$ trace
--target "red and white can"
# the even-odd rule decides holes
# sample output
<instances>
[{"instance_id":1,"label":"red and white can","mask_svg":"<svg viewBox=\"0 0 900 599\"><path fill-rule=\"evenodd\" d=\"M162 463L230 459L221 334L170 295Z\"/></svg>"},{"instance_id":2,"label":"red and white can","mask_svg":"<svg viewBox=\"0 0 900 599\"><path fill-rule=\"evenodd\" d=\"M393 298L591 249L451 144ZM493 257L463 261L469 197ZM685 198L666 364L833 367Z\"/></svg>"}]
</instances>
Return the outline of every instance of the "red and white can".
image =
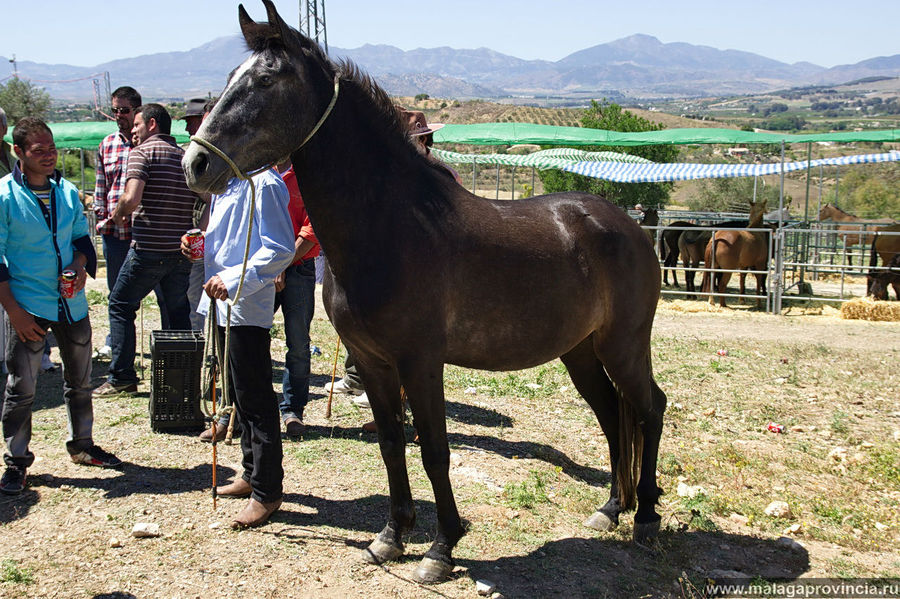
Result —
<instances>
[{"instance_id":1,"label":"red and white can","mask_svg":"<svg viewBox=\"0 0 900 599\"><path fill-rule=\"evenodd\" d=\"M784 425L777 424L774 422L769 422L767 425L767 431L775 433L784 433Z\"/></svg>"},{"instance_id":2,"label":"red and white can","mask_svg":"<svg viewBox=\"0 0 900 599\"><path fill-rule=\"evenodd\" d=\"M187 231L186 235L188 244L190 251L190 260L201 260L204 256L204 235L201 229L194 229Z\"/></svg>"},{"instance_id":3,"label":"red and white can","mask_svg":"<svg viewBox=\"0 0 900 599\"><path fill-rule=\"evenodd\" d=\"M77 276L76 272L72 270L64 270L61 275L60 290L61 295L63 298L70 299L75 297L75 288Z\"/></svg>"}]
</instances>

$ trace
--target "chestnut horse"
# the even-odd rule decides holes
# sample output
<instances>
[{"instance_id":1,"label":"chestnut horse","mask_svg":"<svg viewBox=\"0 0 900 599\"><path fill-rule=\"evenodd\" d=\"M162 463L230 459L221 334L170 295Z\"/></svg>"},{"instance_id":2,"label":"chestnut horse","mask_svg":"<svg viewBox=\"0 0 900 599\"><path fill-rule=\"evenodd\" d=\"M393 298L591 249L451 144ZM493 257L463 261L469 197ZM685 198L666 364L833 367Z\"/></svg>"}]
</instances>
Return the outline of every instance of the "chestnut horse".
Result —
<instances>
[{"instance_id":1,"label":"chestnut horse","mask_svg":"<svg viewBox=\"0 0 900 599\"><path fill-rule=\"evenodd\" d=\"M560 356L578 390L594 412L607 438L613 476L609 499L585 524L606 531L617 525L620 513L637 505L633 537L640 543L655 539L660 527L656 470L666 397L653 380L650 349L651 328L660 292L660 272L654 249L639 226L624 211L602 198L577 191L513 201L485 200L466 191L443 168L417 152L389 96L350 62L332 63L315 42L286 25L270 0L264 0L269 23L255 23L240 6L239 25L252 55L230 75L226 89L187 149L182 163L191 188L220 194L233 174L226 155L243 174L290 156L312 224L328 258L322 295L329 318L356 361L370 401L391 494L388 522L361 557L372 564L398 559L404 553L403 536L414 527L415 513L407 471L400 386L404 387L420 440L422 460L434 494L438 521L435 539L414 573L417 581L443 580L453 569L452 550L465 532L451 489L443 378L445 364L499 371L531 368Z\"/></svg>"},{"instance_id":2,"label":"chestnut horse","mask_svg":"<svg viewBox=\"0 0 900 599\"><path fill-rule=\"evenodd\" d=\"M686 288L688 292L687 297L694 298L696 290L695 281L697 270L703 260L705 249L712 235L712 231L706 230L694 231L685 229L677 239L678 249L684 263ZM713 223L704 226L711 227L721 227L725 228L744 227L748 224L748 220L732 220Z\"/></svg>"},{"instance_id":3,"label":"chestnut horse","mask_svg":"<svg viewBox=\"0 0 900 599\"><path fill-rule=\"evenodd\" d=\"M733 230L717 232L707 245L705 255L705 268L710 269L740 270L745 269L764 272L755 274L757 285L757 295L764 295L768 260L768 233L764 231L748 231ZM710 281L715 280L715 294L719 296L721 308L726 306L724 293L732 272L716 272L714 278L710 277L710 271L706 271L703 276L701 288L703 292L710 292L713 287ZM766 208L766 200L756 203L750 202L750 214L747 229L761 228ZM740 273L740 293L745 294L745 273ZM715 304L715 295L710 295L710 303ZM757 306L761 308L761 299L757 298Z\"/></svg>"},{"instance_id":4,"label":"chestnut horse","mask_svg":"<svg viewBox=\"0 0 900 599\"><path fill-rule=\"evenodd\" d=\"M836 226L836 230L844 233L837 233L843 242L845 249L862 244L869 245L873 240L873 232L879 229L875 224L890 224L896 222L889 218L875 219L862 219L846 212L836 206L826 203L821 208L818 215L818 221L833 221L841 223ZM848 264L852 265L852 255L847 255Z\"/></svg>"},{"instance_id":5,"label":"chestnut horse","mask_svg":"<svg viewBox=\"0 0 900 599\"><path fill-rule=\"evenodd\" d=\"M870 270L867 277L867 294L879 299L888 300L888 286L892 286L896 296L900 301L900 274L897 269L900 265L900 224L884 227L875 234L871 249L870 266L876 267L879 256L883 266L889 270Z\"/></svg>"}]
</instances>

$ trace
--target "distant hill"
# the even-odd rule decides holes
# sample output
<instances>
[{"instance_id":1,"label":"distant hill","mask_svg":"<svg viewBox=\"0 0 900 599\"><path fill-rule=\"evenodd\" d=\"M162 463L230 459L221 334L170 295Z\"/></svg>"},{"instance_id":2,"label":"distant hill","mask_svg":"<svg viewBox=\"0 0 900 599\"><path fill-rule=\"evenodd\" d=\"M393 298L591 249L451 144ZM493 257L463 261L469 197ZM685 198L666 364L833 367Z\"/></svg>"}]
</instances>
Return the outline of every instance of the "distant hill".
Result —
<instances>
[{"instance_id":1,"label":"distant hill","mask_svg":"<svg viewBox=\"0 0 900 599\"><path fill-rule=\"evenodd\" d=\"M828 69L806 62L788 64L748 52L681 43L663 43L651 36L638 34L578 51L558 61L524 60L485 48L471 49L433 48L404 51L389 45L367 45L354 49L330 48L332 57L350 59L374 76L389 93L396 95L426 94L454 98L487 98L547 96L566 98L615 97L646 98L685 97L759 93L805 85L831 85L871 77L900 77L900 55L873 58L851 65L842 65ZM234 36L216 39L191 50L124 58L87 68L58 64L51 65L19 61L19 74L35 81L57 99L86 100L93 94L89 76L109 70L112 86L133 85L149 98L182 98L220 92L230 71L247 56L242 38ZM10 75L13 67L6 58L0 56L0 80Z\"/></svg>"}]
</instances>

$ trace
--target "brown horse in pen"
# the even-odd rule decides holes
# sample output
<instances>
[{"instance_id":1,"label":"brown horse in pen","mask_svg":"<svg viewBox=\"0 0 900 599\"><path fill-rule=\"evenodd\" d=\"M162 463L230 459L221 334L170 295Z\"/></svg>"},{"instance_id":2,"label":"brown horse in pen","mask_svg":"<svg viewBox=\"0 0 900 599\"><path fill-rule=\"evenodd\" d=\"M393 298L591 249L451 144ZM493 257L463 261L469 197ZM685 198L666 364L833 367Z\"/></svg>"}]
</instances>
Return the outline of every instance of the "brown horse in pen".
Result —
<instances>
[{"instance_id":1,"label":"brown horse in pen","mask_svg":"<svg viewBox=\"0 0 900 599\"><path fill-rule=\"evenodd\" d=\"M712 231L706 230L684 230L677 240L677 247L683 261L686 286L688 297L695 297L696 288L695 283L696 274L704 257L706 247L712 235ZM712 223L704 226L729 228L738 227L747 227L748 220L731 220Z\"/></svg>"},{"instance_id":2,"label":"brown horse in pen","mask_svg":"<svg viewBox=\"0 0 900 599\"><path fill-rule=\"evenodd\" d=\"M757 295L764 295L769 254L768 233L763 231L747 231L734 230L716 232L707 245L705 255L705 265L706 269L741 270L763 271L755 274L757 285ZM703 276L701 288L703 292L711 292L715 286L714 295L710 295L710 303L715 303L715 295L719 295L721 308L726 306L724 293L732 272L715 272L712 278L708 270ZM766 207L766 200L756 203L750 202L750 214L747 229L761 228ZM745 294L745 273L740 273L740 294ZM757 306L761 308L761 299L757 299ZM713 279L716 285L710 284Z\"/></svg>"},{"instance_id":3,"label":"brown horse in pen","mask_svg":"<svg viewBox=\"0 0 900 599\"><path fill-rule=\"evenodd\" d=\"M898 300L900 300L900 255L900 224L884 227L875 234L871 249L870 267L876 267L879 256L881 258L882 266L889 270L870 270L867 277L867 294L879 299L888 300L888 287L892 286Z\"/></svg>"},{"instance_id":4,"label":"brown horse in pen","mask_svg":"<svg viewBox=\"0 0 900 599\"><path fill-rule=\"evenodd\" d=\"M891 218L871 219L862 219L846 212L836 206L826 203L821 208L818 215L818 221L832 221L840 223L836 226L836 230L844 245L845 249L860 245L868 245L873 242L874 234L883 224L891 224L896 222ZM848 264L853 264L851 255L847 255Z\"/></svg>"},{"instance_id":5,"label":"brown horse in pen","mask_svg":"<svg viewBox=\"0 0 900 599\"><path fill-rule=\"evenodd\" d=\"M577 191L508 202L478 198L456 183L446 170L417 152L389 96L349 62L331 63L316 43L286 25L270 0L264 0L269 23L254 23L241 5L238 20L252 55L232 73L220 99L193 139L182 161L187 180L193 189L220 193L234 175L222 152L245 174L290 156L315 232L328 258L322 297L334 327L355 358L371 403L390 491L390 510L386 525L361 556L370 564L399 559L404 551L403 538L415 525L415 510L407 471L401 385L405 390L420 440L423 464L434 493L438 524L435 539L414 573L417 581L443 580L453 569L452 551L465 532L450 485L443 379L445 363L488 370L528 369L560 356L576 387L595 414L607 438L613 476L609 499L585 524L606 531L617 525L620 513L636 506L633 539L642 543L655 539L660 527L656 470L666 396L653 380L650 350L651 329L660 291L660 271L653 247L638 225L619 208L602 198Z\"/></svg>"}]
</instances>

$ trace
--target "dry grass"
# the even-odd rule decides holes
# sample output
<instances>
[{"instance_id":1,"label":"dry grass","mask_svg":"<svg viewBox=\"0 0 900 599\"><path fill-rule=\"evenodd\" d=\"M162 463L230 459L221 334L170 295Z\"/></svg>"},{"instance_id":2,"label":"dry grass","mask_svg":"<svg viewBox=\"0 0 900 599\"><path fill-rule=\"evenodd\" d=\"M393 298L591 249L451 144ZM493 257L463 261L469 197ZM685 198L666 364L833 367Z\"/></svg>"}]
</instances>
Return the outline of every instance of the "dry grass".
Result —
<instances>
[{"instance_id":1,"label":"dry grass","mask_svg":"<svg viewBox=\"0 0 900 599\"><path fill-rule=\"evenodd\" d=\"M59 373L42 375L32 448L38 456L23 496L0 499L0 560L6 573L0 582L2 597L198 597L211 591L222 597L473 597L475 579L490 579L506 597L589 597L682 596L684 587L717 569L739 571L751 577L846 576L900 576L900 416L896 404L900 339L896 323L848 321L826 316L771 317L748 309L690 309L686 302L662 302L656 321L652 346L656 377L670 399L658 468L664 530L655 552L631 545L631 515L624 516L618 531L602 535L580 524L608 496L609 464L605 441L590 410L578 396L559 361L521 372L487 373L449 366L445 374L452 479L459 508L471 527L455 551L458 568L453 579L426 589L411 582L410 574L432 539L435 523L433 498L417 445L407 447L407 460L419 521L407 542L407 558L380 568L359 563L358 552L384 524L388 508L386 478L374 437L358 430L368 415L337 395L331 420L324 419L325 397L320 387L330 376L336 338L320 307L313 323L313 341L323 352L313 360L314 393L305 418L310 428L301 443L285 442L286 502L272 522L259 530L234 533L225 526L241 502L223 499L214 513L208 493L210 449L189 435L155 434L148 429L147 395L95 400L95 438L130 462L122 471L100 471L72 465L64 456L65 411L59 399ZM219 476L226 480L240 469L237 447L220 446ZM160 523L163 537L133 540L128 533L138 520ZM775 499L788 502L794 515L788 520L765 515L765 507ZM92 307L96 339L102 338L105 305ZM792 549L775 541L792 525L800 525L790 536L803 545ZM680 482L706 490L690 500L675 493ZM786 426L783 435L765 431L770 420ZM276 358L285 348L277 336L272 349ZM97 362L94 375L102 376L106 363Z\"/></svg>"},{"instance_id":2,"label":"dry grass","mask_svg":"<svg viewBox=\"0 0 900 599\"><path fill-rule=\"evenodd\" d=\"M895 322L900 321L900 303L894 302L876 300L870 297L864 297L860 298L855 298L843 304L840 309L841 317L846 319Z\"/></svg>"}]
</instances>

